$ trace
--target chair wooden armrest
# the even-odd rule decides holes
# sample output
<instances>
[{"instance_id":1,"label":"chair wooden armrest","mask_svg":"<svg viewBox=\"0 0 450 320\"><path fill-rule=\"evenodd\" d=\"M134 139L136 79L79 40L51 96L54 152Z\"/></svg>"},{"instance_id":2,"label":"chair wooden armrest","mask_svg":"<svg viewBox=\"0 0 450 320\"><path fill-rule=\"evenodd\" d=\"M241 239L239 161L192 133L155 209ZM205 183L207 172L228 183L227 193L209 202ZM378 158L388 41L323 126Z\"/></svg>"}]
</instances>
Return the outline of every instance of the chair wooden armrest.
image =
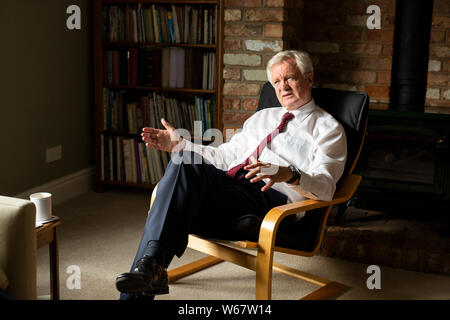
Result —
<instances>
[{"instance_id":1,"label":"chair wooden armrest","mask_svg":"<svg viewBox=\"0 0 450 320\"><path fill-rule=\"evenodd\" d=\"M313 251L309 252L305 252L275 247L276 232L280 222L286 217L301 212L321 208L328 207L325 214L324 222L321 226L318 245L321 241L325 227L326 219L333 205L346 202L350 199L356 190L361 180L361 176L349 173L339 185L332 200L331 201L307 200L275 207L268 212L263 221L261 226L257 248L258 250L256 268L256 299L270 299L271 287L272 270L274 249L282 252L306 256L313 256L317 251L319 247L317 244Z\"/></svg>"},{"instance_id":2,"label":"chair wooden armrest","mask_svg":"<svg viewBox=\"0 0 450 320\"><path fill-rule=\"evenodd\" d=\"M330 201L314 200L310 199L278 206L273 208L266 214L261 227L261 232L263 229L271 235L273 234L273 241L275 238L275 233L280 222L286 217L297 213L335 205L346 202L350 199L356 190L361 180L361 176L354 174L350 174L339 184L332 200ZM255 248L259 245L254 242L246 241L239 241L238 246L245 248ZM261 233L260 238L261 240Z\"/></svg>"},{"instance_id":3,"label":"chair wooden armrest","mask_svg":"<svg viewBox=\"0 0 450 320\"><path fill-rule=\"evenodd\" d=\"M265 232L273 233L276 229L281 221L286 217L297 213L339 204L348 201L352 196L356 190L361 180L361 176L355 174L351 174L344 178L344 180L339 185L332 200L328 201L314 200L310 199L278 206L271 209L266 215L262 223L261 231L265 230ZM260 241L263 239L260 232Z\"/></svg>"}]
</instances>

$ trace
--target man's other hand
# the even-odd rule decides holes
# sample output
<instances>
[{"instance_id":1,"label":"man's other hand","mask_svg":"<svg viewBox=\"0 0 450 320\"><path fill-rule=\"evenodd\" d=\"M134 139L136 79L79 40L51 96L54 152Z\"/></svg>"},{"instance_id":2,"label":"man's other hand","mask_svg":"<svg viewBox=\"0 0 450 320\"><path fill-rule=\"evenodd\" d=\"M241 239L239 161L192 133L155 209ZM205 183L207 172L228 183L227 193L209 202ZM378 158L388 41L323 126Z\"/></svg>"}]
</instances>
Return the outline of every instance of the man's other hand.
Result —
<instances>
[{"instance_id":1,"label":"man's other hand","mask_svg":"<svg viewBox=\"0 0 450 320\"><path fill-rule=\"evenodd\" d=\"M283 182L287 181L292 178L292 173L289 168L268 163L264 163L252 157L251 158L252 163L244 167L244 170L250 171L244 177L251 180L249 181L253 183L260 181L264 179L269 179L265 186L260 191L266 191L273 186L274 183Z\"/></svg>"}]
</instances>

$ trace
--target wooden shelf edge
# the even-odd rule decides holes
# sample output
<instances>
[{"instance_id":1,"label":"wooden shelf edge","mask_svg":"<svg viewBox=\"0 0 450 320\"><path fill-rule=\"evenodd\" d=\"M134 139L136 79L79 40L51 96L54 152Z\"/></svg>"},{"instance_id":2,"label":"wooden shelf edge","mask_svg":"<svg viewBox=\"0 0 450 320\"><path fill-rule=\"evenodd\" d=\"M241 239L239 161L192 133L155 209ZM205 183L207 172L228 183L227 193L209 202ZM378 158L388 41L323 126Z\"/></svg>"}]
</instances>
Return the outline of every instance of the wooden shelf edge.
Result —
<instances>
[{"instance_id":1,"label":"wooden shelf edge","mask_svg":"<svg viewBox=\"0 0 450 320\"><path fill-rule=\"evenodd\" d=\"M215 94L217 90L199 89L175 88L161 87L159 87L139 86L117 85L112 84L108 84L103 86L106 88L114 89L135 90L146 90L150 91L171 92L183 92L187 93L208 94Z\"/></svg>"},{"instance_id":2,"label":"wooden shelf edge","mask_svg":"<svg viewBox=\"0 0 450 320\"><path fill-rule=\"evenodd\" d=\"M142 128L140 128L138 133L129 133L111 129L103 129L103 130L100 134L111 136L122 136L132 138L139 138L139 140L141 136L140 132L142 131ZM193 132L191 132L191 141L196 141L201 142L199 141L206 142L211 142L215 141L215 137L214 136L209 138L203 137L203 135L202 134L201 138L195 136Z\"/></svg>"},{"instance_id":3,"label":"wooden shelf edge","mask_svg":"<svg viewBox=\"0 0 450 320\"><path fill-rule=\"evenodd\" d=\"M121 46L138 47L182 47L191 48L212 49L216 49L217 45L215 44L202 44L196 43L198 44L190 43L167 43L159 42L161 43L151 42L144 42L124 41L104 41L102 46L107 47Z\"/></svg>"},{"instance_id":4,"label":"wooden shelf edge","mask_svg":"<svg viewBox=\"0 0 450 320\"><path fill-rule=\"evenodd\" d=\"M215 5L220 4L220 0L157 0L159 1L151 0L103 0L103 4L111 4L132 3L140 3L161 4L210 4Z\"/></svg>"},{"instance_id":5,"label":"wooden shelf edge","mask_svg":"<svg viewBox=\"0 0 450 320\"><path fill-rule=\"evenodd\" d=\"M102 180L101 180L97 182L97 184L106 185L116 186L131 187L141 188L152 189L156 186L152 184L137 183L133 183L116 181Z\"/></svg>"}]
</instances>

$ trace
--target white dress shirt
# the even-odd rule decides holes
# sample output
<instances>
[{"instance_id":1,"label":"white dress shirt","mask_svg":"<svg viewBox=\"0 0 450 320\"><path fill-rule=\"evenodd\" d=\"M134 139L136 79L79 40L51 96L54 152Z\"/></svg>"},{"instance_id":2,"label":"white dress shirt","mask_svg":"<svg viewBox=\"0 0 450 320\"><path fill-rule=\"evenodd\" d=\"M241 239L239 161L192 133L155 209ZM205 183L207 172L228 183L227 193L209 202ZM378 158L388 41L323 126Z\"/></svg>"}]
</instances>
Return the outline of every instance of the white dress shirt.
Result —
<instances>
[{"instance_id":1,"label":"white dress shirt","mask_svg":"<svg viewBox=\"0 0 450 320\"><path fill-rule=\"evenodd\" d=\"M315 104L314 99L310 102L293 111L295 118L288 122L286 129L275 137L262 151L259 158L261 162L285 166L293 165L302 172L299 185L293 185L283 182L274 184L272 188L282 193L288 197L288 202L296 202L308 198L328 201L332 199L336 188L336 183L343 173L347 151L347 146L345 132L341 124L329 114ZM241 131L233 135L230 141L222 144L217 147L207 146L192 143L186 140L184 150L193 151L200 154L218 168L225 171L244 161L256 148L263 139L279 125L283 116L288 111L283 107L261 109L246 120Z\"/></svg>"}]
</instances>

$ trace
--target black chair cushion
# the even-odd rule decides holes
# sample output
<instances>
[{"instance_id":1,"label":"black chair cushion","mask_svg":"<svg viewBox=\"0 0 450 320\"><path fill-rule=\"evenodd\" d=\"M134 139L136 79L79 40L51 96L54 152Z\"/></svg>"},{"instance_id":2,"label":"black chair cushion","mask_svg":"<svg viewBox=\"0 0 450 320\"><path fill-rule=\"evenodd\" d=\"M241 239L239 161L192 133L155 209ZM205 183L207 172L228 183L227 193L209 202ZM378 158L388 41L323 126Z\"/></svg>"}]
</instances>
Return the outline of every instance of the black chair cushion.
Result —
<instances>
[{"instance_id":1,"label":"black chair cushion","mask_svg":"<svg viewBox=\"0 0 450 320\"><path fill-rule=\"evenodd\" d=\"M307 212L303 218L298 220L293 216L286 217L280 224L277 233L275 246L305 251L312 251L316 243L316 234L320 224L321 216L319 209ZM211 228L206 231L198 232L196 234L203 237L211 238L230 241L239 241L244 240L256 242L258 241L261 224L263 219L255 215L249 214L241 217L233 221L228 225L224 225Z\"/></svg>"}]
</instances>

